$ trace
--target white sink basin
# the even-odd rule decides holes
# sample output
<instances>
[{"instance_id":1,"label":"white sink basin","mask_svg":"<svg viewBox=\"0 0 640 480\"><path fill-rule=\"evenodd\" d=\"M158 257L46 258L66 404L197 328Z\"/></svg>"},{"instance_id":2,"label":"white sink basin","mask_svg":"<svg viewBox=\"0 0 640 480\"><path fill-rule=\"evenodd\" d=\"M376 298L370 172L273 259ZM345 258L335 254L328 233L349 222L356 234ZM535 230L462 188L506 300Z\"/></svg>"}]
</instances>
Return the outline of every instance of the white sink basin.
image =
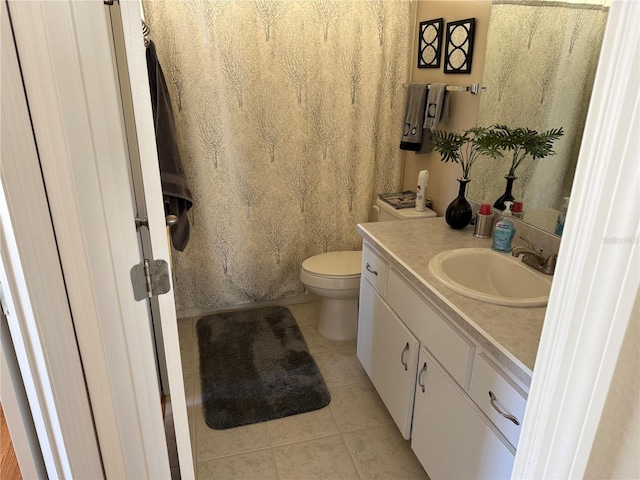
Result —
<instances>
[{"instance_id":1,"label":"white sink basin","mask_svg":"<svg viewBox=\"0 0 640 480\"><path fill-rule=\"evenodd\" d=\"M499 253L486 248L466 248L443 252L433 257L429 264L430 271L450 288L460 294L489 303L507 306L528 307L545 306L548 300L551 284L550 277L536 271L522 263L520 258L516 258L509 254Z\"/></svg>"}]
</instances>

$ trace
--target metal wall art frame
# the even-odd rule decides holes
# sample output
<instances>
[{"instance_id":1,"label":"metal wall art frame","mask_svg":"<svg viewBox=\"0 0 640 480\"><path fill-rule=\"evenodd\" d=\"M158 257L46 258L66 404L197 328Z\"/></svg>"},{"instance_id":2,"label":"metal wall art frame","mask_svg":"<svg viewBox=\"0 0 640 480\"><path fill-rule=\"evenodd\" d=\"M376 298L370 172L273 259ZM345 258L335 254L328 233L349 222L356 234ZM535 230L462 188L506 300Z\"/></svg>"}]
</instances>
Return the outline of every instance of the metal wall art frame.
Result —
<instances>
[{"instance_id":1,"label":"metal wall art frame","mask_svg":"<svg viewBox=\"0 0 640 480\"><path fill-rule=\"evenodd\" d=\"M469 74L471 70L473 51L475 27L475 18L469 18L452 22L448 22L446 28L446 36L444 69L444 73L455 74Z\"/></svg>"},{"instance_id":2,"label":"metal wall art frame","mask_svg":"<svg viewBox=\"0 0 640 480\"><path fill-rule=\"evenodd\" d=\"M419 29L418 68L439 68L441 63L442 41L444 22L443 18L436 19L420 22Z\"/></svg>"}]
</instances>

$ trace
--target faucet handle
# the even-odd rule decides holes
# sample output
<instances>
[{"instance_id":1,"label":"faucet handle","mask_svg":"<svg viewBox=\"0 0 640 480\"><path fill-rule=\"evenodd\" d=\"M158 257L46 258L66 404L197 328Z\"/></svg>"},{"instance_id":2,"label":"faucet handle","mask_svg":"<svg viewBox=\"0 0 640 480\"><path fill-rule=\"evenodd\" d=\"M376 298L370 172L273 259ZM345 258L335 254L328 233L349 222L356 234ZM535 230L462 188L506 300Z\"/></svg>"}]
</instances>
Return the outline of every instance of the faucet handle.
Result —
<instances>
[{"instance_id":1,"label":"faucet handle","mask_svg":"<svg viewBox=\"0 0 640 480\"><path fill-rule=\"evenodd\" d=\"M557 254L553 254L548 257L547 258L545 261L544 266L547 267L554 269L557 262L558 255Z\"/></svg>"},{"instance_id":2,"label":"faucet handle","mask_svg":"<svg viewBox=\"0 0 640 480\"><path fill-rule=\"evenodd\" d=\"M541 271L546 274L550 275L554 274L557 261L557 254L553 254L548 257L547 258L542 266L542 267Z\"/></svg>"},{"instance_id":3,"label":"faucet handle","mask_svg":"<svg viewBox=\"0 0 640 480\"><path fill-rule=\"evenodd\" d=\"M525 242L527 246L528 247L532 250L537 252L540 254L542 254L543 250L542 248L537 248L528 238L521 235L521 236L518 237Z\"/></svg>"},{"instance_id":4,"label":"faucet handle","mask_svg":"<svg viewBox=\"0 0 640 480\"><path fill-rule=\"evenodd\" d=\"M525 242L528 247L535 250L535 246L534 245L528 238L521 235L518 237Z\"/></svg>"}]
</instances>

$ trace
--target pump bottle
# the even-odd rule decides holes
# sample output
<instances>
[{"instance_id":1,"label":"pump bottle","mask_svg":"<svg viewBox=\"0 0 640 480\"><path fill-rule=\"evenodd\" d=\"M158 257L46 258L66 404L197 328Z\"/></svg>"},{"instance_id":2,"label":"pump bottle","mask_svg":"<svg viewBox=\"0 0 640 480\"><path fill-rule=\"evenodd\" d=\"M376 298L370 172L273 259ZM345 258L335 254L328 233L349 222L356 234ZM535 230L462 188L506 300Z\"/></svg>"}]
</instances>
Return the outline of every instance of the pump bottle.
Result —
<instances>
[{"instance_id":1,"label":"pump bottle","mask_svg":"<svg viewBox=\"0 0 640 480\"><path fill-rule=\"evenodd\" d=\"M511 219L512 215L511 207L514 202L506 201L505 204L505 209L501 218L500 217L494 226L493 237L493 243L491 248L495 251L507 253L511 252L512 246L512 241L515 235L516 230L514 221Z\"/></svg>"}]
</instances>

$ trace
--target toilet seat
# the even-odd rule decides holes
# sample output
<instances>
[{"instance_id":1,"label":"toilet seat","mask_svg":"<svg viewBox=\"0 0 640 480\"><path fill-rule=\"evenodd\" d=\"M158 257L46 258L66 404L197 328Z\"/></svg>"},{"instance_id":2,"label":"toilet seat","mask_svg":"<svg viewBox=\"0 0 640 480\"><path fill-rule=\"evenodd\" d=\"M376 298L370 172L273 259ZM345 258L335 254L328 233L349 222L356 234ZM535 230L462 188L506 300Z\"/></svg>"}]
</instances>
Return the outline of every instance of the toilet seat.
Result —
<instances>
[{"instance_id":1,"label":"toilet seat","mask_svg":"<svg viewBox=\"0 0 640 480\"><path fill-rule=\"evenodd\" d=\"M342 251L338 252L330 252L321 254L308 258L302 263L301 274L301 279L302 283L314 287L326 289L350 289L359 288L362 253L361 251Z\"/></svg>"},{"instance_id":2,"label":"toilet seat","mask_svg":"<svg viewBox=\"0 0 640 480\"><path fill-rule=\"evenodd\" d=\"M361 271L362 251L336 251L319 254L306 259L302 264L302 269L311 274L329 277L338 277L359 276Z\"/></svg>"}]
</instances>

